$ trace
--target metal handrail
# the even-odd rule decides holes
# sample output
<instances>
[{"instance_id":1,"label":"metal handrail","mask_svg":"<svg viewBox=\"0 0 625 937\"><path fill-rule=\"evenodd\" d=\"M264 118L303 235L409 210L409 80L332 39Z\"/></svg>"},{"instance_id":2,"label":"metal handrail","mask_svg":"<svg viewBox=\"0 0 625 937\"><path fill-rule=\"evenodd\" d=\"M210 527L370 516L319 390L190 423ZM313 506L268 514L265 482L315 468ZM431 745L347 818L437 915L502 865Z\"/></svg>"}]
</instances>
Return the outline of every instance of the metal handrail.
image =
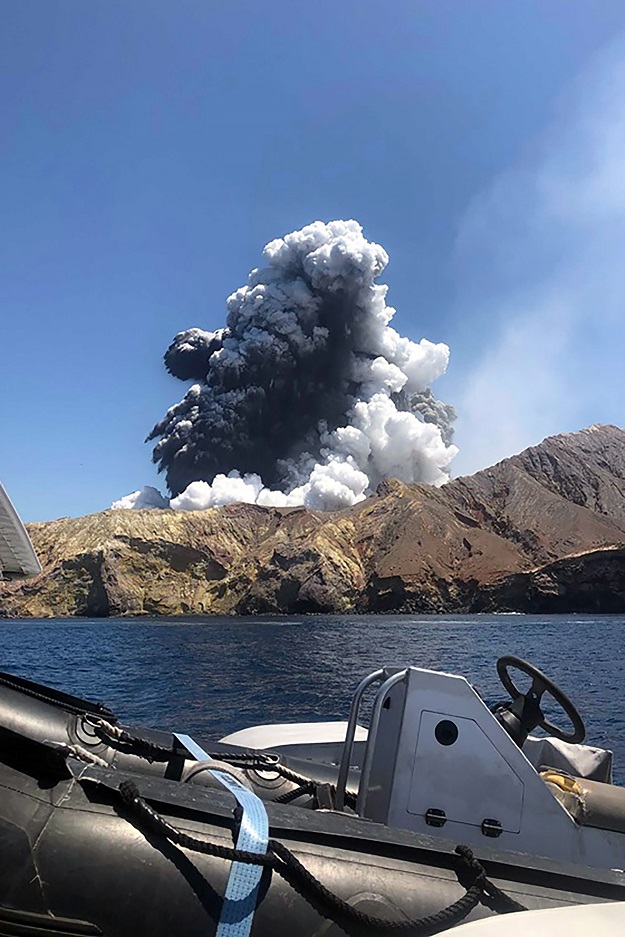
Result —
<instances>
[{"instance_id":1,"label":"metal handrail","mask_svg":"<svg viewBox=\"0 0 625 937\"><path fill-rule=\"evenodd\" d=\"M388 693L395 685L403 680L408 672L406 667L392 674L382 685L376 695L371 717L366 752L361 774L356 809L357 815L362 815L372 766L374 746L384 701Z\"/></svg>"},{"instance_id":2,"label":"metal handrail","mask_svg":"<svg viewBox=\"0 0 625 937\"><path fill-rule=\"evenodd\" d=\"M344 809L346 788L348 779L359 712L362 698L366 689L374 683L382 680L386 674L386 670L382 668L363 678L357 687L352 698L345 738L340 764L336 788L335 803L336 810L340 811Z\"/></svg>"}]
</instances>

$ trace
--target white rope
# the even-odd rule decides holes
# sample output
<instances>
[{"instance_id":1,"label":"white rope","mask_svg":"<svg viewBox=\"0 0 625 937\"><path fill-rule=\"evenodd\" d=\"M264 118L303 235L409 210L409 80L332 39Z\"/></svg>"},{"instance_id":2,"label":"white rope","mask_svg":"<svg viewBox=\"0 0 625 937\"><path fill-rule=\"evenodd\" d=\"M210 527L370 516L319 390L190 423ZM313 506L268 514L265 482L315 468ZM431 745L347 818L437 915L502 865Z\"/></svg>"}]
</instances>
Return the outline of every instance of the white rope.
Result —
<instances>
[{"instance_id":1,"label":"white rope","mask_svg":"<svg viewBox=\"0 0 625 937\"><path fill-rule=\"evenodd\" d=\"M102 719L98 719L91 722L92 725L103 730L112 738L118 741L121 741L125 733L122 729Z\"/></svg>"},{"instance_id":2,"label":"white rope","mask_svg":"<svg viewBox=\"0 0 625 937\"><path fill-rule=\"evenodd\" d=\"M110 768L113 766L100 757L80 746L63 743L55 745L56 750L68 756L100 766L101 767Z\"/></svg>"}]
</instances>

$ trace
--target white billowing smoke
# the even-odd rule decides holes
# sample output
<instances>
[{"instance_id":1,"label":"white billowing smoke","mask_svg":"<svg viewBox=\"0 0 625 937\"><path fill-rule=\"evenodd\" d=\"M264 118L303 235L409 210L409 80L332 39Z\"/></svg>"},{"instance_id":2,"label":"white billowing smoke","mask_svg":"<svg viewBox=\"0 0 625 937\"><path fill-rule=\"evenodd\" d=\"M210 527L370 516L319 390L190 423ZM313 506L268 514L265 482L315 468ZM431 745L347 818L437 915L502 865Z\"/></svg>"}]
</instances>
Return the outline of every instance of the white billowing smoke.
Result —
<instances>
[{"instance_id":1,"label":"white billowing smoke","mask_svg":"<svg viewBox=\"0 0 625 937\"><path fill-rule=\"evenodd\" d=\"M210 333L194 327L178 334L165 354L165 366L176 378L195 382L154 428L149 438L157 440L153 458L165 472L174 510L199 510L236 501L278 506L303 505L316 510L335 510L359 502L386 477L438 485L448 480L448 465L458 450L451 444L453 408L434 399L429 386L447 370L449 347L423 339L416 344L389 326L395 310L386 304L387 287L375 282L389 260L382 247L366 240L356 221L334 221L326 224L319 221L268 244L263 251L264 266L251 272L247 284L228 297L227 327ZM116 501L114 507L161 507L153 488Z\"/></svg>"},{"instance_id":2,"label":"white billowing smoke","mask_svg":"<svg viewBox=\"0 0 625 937\"><path fill-rule=\"evenodd\" d=\"M110 506L114 509L161 509L168 508L170 504L169 499L165 498L157 489L151 486L144 486L144 488L127 495L116 501Z\"/></svg>"}]
</instances>

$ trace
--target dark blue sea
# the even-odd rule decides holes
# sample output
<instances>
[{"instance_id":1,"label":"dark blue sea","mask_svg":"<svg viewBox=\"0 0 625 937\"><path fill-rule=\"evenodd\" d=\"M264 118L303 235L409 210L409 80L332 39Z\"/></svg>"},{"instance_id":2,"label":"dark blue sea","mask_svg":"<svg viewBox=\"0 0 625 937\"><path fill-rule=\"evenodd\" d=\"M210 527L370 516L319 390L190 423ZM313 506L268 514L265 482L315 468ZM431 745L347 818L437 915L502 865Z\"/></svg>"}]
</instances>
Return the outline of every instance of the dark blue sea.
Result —
<instances>
[{"instance_id":1,"label":"dark blue sea","mask_svg":"<svg viewBox=\"0 0 625 937\"><path fill-rule=\"evenodd\" d=\"M556 616L482 615L478 616L335 616L184 619L0 620L0 669L109 705L123 721L188 733L208 740L253 724L346 718L353 689L364 675L383 665L412 664L466 675L488 703L507 698L496 676L495 661L507 652L529 660L549 675L572 698L587 723L587 742L614 750L617 780L625 783L625 692L622 659L625 616ZM548 711L556 722L556 710Z\"/></svg>"}]
</instances>

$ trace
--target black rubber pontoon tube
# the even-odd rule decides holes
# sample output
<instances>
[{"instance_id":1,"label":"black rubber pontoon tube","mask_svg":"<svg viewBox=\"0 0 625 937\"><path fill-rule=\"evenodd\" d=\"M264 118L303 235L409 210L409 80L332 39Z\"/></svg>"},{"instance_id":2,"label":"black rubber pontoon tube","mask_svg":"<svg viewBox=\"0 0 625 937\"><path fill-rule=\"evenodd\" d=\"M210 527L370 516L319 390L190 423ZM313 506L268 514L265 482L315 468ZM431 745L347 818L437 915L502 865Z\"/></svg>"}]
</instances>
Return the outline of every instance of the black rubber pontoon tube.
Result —
<instances>
[{"instance_id":1,"label":"black rubber pontoon tube","mask_svg":"<svg viewBox=\"0 0 625 937\"><path fill-rule=\"evenodd\" d=\"M369 915L359 910L330 891L304 867L288 848L276 840L269 840L267 854L248 852L197 839L175 828L142 798L134 782L126 780L119 785L119 792L126 806L150 829L180 847L227 860L269 867L283 877L312 907L321 906L325 915L349 932L355 926L367 928L367 933L408 933L418 937L428 937L459 924L480 901L484 894L501 906L497 913L506 913L527 910L524 906L512 899L487 879L484 868L468 847L459 845L454 849L464 868L472 874L473 880L462 897L437 913L413 920L390 921Z\"/></svg>"}]
</instances>

